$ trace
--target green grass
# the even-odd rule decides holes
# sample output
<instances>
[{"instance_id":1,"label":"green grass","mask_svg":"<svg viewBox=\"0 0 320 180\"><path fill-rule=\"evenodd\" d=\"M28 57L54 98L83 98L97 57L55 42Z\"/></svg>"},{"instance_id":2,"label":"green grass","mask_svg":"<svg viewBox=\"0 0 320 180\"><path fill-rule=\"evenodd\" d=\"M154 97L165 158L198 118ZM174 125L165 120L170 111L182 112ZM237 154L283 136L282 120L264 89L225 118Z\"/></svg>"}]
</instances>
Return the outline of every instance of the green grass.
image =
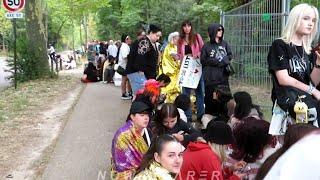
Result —
<instances>
[{"instance_id":1,"label":"green grass","mask_svg":"<svg viewBox=\"0 0 320 180\"><path fill-rule=\"evenodd\" d=\"M60 76L57 78L47 79L43 79L32 81L22 83L18 84L18 89L16 90L12 87L6 89L0 92L0 124L10 119L18 117L22 115L34 115L34 112L46 107L47 105L55 99L73 89L79 81L78 77L70 76Z\"/></svg>"}]
</instances>

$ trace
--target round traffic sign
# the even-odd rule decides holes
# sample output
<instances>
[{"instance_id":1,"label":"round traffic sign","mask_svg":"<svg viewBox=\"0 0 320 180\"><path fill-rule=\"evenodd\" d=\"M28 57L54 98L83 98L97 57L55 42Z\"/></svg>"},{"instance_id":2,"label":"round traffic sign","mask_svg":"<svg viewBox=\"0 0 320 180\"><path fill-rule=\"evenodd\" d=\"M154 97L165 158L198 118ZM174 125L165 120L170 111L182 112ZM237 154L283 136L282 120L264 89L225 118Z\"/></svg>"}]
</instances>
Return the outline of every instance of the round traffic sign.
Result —
<instances>
[{"instance_id":1,"label":"round traffic sign","mask_svg":"<svg viewBox=\"0 0 320 180\"><path fill-rule=\"evenodd\" d=\"M24 8L25 4L25 0L3 0L3 5L6 10L10 12L15 12L20 11Z\"/></svg>"}]
</instances>

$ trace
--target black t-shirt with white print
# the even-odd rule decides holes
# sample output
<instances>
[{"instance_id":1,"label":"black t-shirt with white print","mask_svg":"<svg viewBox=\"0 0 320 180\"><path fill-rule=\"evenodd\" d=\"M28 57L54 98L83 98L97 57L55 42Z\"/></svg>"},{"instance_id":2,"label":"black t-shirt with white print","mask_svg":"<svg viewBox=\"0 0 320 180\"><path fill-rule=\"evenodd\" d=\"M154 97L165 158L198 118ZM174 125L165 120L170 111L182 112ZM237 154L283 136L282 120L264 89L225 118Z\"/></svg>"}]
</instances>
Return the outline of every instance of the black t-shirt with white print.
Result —
<instances>
[{"instance_id":1,"label":"black t-shirt with white print","mask_svg":"<svg viewBox=\"0 0 320 180\"><path fill-rule=\"evenodd\" d=\"M273 80L272 99L274 100L279 98L279 96L285 95L285 94L289 87L280 86L276 77L275 72L279 70L283 70L287 69L290 76L308 85L311 83L310 74L315 63L316 58L314 52L309 55L305 52L302 46L297 46L291 43L289 44L280 39L276 39L272 44L269 50L268 58L269 72L271 73Z\"/></svg>"}]
</instances>

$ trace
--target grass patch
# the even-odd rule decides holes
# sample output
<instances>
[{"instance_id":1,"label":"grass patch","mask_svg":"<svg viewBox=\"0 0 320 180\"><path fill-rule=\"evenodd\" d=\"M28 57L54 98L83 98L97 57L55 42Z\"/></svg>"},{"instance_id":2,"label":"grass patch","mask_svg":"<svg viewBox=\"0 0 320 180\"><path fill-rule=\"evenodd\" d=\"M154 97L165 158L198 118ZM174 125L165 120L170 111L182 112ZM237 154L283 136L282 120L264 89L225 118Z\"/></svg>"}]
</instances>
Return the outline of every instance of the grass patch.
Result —
<instances>
[{"instance_id":1,"label":"grass patch","mask_svg":"<svg viewBox=\"0 0 320 180\"><path fill-rule=\"evenodd\" d=\"M249 93L252 97L253 103L259 105L261 108L264 115L265 120L269 121L270 122L272 116L272 112L271 89L265 87L249 85L244 83L242 83L234 79L231 79L230 83L231 89L233 93L239 91L245 91Z\"/></svg>"},{"instance_id":2,"label":"grass patch","mask_svg":"<svg viewBox=\"0 0 320 180\"><path fill-rule=\"evenodd\" d=\"M68 75L70 76L60 76L57 78L40 79L40 80L31 81L18 84L17 91L12 87L6 89L0 92L0 123L4 122L8 119L12 119L18 117L22 115L34 115L33 112L44 108L51 102L55 99L73 89L74 86L79 83L79 78L74 76Z\"/></svg>"}]
</instances>

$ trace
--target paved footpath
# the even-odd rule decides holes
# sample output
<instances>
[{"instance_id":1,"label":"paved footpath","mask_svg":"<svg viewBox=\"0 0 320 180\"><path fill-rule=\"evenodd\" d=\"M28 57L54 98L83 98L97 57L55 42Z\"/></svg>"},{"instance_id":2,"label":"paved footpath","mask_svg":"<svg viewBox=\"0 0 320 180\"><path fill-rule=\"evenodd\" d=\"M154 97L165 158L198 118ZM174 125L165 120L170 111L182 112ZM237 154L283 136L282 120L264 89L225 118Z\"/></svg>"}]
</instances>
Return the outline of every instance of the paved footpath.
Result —
<instances>
[{"instance_id":1,"label":"paved footpath","mask_svg":"<svg viewBox=\"0 0 320 180\"><path fill-rule=\"evenodd\" d=\"M120 99L120 88L109 84L108 85L100 83L94 83L90 84L87 84L67 123L65 128L59 138L53 154L45 171L43 176L43 180L106 180L110 179L110 157L111 143L114 133L125 121L128 111L129 111L130 101L124 101Z\"/></svg>"}]
</instances>

